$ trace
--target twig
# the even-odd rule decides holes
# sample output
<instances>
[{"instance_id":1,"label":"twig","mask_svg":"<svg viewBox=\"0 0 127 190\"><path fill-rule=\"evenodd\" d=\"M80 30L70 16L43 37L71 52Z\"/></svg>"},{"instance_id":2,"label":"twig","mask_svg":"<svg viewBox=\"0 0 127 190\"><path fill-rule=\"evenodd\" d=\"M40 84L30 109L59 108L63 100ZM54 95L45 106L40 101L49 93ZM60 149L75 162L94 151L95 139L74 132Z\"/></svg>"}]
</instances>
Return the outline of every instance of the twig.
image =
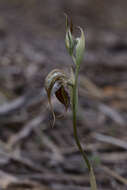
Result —
<instances>
[{"instance_id":1,"label":"twig","mask_svg":"<svg viewBox=\"0 0 127 190\"><path fill-rule=\"evenodd\" d=\"M20 187L24 187L24 186L29 188L32 189L34 188L39 190L40 189L49 190L49 188L43 185L41 185L37 182L33 181L34 180L23 179L20 177L18 177L12 174L10 174L6 172L4 172L0 170L0 190L7 189L17 189L17 188L19 189ZM2 188L4 189L1 189Z\"/></svg>"},{"instance_id":2,"label":"twig","mask_svg":"<svg viewBox=\"0 0 127 190\"><path fill-rule=\"evenodd\" d=\"M13 155L13 153L9 153L2 151L0 151L0 154L4 156L4 157L8 159L7 162L11 161L12 159L12 161L17 162L33 170L37 172L45 172L45 170L46 169L42 168L36 164L35 166L35 163L34 163L30 160L26 158L18 156Z\"/></svg>"},{"instance_id":3,"label":"twig","mask_svg":"<svg viewBox=\"0 0 127 190\"><path fill-rule=\"evenodd\" d=\"M24 126L23 129L16 134L10 137L10 139L8 141L8 146L11 147L15 145L22 140L27 137L34 128L39 127L39 126L43 121L44 119L42 114L37 117L33 119Z\"/></svg>"},{"instance_id":4,"label":"twig","mask_svg":"<svg viewBox=\"0 0 127 190\"><path fill-rule=\"evenodd\" d=\"M48 138L42 131L36 128L37 129L34 129L38 136L40 140L44 145L45 143L45 146L51 150L52 153L53 151L52 159L53 159L58 162L63 162L64 158L60 150L56 144L55 146L55 143Z\"/></svg>"},{"instance_id":5,"label":"twig","mask_svg":"<svg viewBox=\"0 0 127 190\"><path fill-rule=\"evenodd\" d=\"M115 110L112 108L108 106L103 104L99 104L98 106L99 110L115 121L117 123L123 126L125 126L126 122L122 116L119 114L121 113L119 113Z\"/></svg>"},{"instance_id":6,"label":"twig","mask_svg":"<svg viewBox=\"0 0 127 190\"><path fill-rule=\"evenodd\" d=\"M102 142L108 143L122 148L127 150L127 142L124 141L110 136L104 135L98 133L94 133L92 136L97 140L101 141Z\"/></svg>"},{"instance_id":7,"label":"twig","mask_svg":"<svg viewBox=\"0 0 127 190\"><path fill-rule=\"evenodd\" d=\"M0 107L0 117L4 116L13 112L14 111L15 111L20 108L24 106L26 102L26 96L21 96L23 97L18 98L15 100L9 103L4 104L1 106Z\"/></svg>"},{"instance_id":8,"label":"twig","mask_svg":"<svg viewBox=\"0 0 127 190\"><path fill-rule=\"evenodd\" d=\"M92 97L102 99L104 96L103 91L93 83L90 79L85 76L81 75L79 78L80 84L81 88L82 86L81 90L84 91L84 88L88 90L88 92Z\"/></svg>"},{"instance_id":9,"label":"twig","mask_svg":"<svg viewBox=\"0 0 127 190\"><path fill-rule=\"evenodd\" d=\"M121 152L117 151L119 152L104 153L99 154L100 158L102 162L111 164L111 163L115 164L113 163L118 163L116 164L123 162L127 160L127 152Z\"/></svg>"},{"instance_id":10,"label":"twig","mask_svg":"<svg viewBox=\"0 0 127 190\"><path fill-rule=\"evenodd\" d=\"M126 179L118 174L114 171L105 166L101 166L101 167L104 171L105 172L116 179L117 180L124 184L125 185L127 185L127 179Z\"/></svg>"},{"instance_id":11,"label":"twig","mask_svg":"<svg viewBox=\"0 0 127 190\"><path fill-rule=\"evenodd\" d=\"M0 117L7 116L5 115L11 114L16 111L22 108L26 108L26 107L31 105L35 103L35 102L37 103L42 100L42 97L43 99L45 92L44 94L44 89L40 90L42 91L39 90L38 92L35 90L30 90L30 91L26 93L26 95L20 97L10 102L4 104L0 106Z\"/></svg>"}]
</instances>

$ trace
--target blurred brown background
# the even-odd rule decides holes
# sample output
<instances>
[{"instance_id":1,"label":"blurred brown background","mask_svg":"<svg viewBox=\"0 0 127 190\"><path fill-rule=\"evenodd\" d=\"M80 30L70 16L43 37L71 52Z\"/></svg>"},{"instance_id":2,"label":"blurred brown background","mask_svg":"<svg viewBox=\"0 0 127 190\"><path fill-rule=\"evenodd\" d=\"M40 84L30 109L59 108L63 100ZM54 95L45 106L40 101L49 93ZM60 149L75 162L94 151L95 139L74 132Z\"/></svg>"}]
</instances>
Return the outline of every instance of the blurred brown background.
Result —
<instances>
[{"instance_id":1,"label":"blurred brown background","mask_svg":"<svg viewBox=\"0 0 127 190\"><path fill-rule=\"evenodd\" d=\"M81 66L81 72L79 82L79 99L78 126L79 134L83 147L87 151L89 158L93 164L99 190L126 190L127 186L127 120L127 18L127 0L112 0L108 1L102 0L20 0L0 0L0 132L0 189L26 190L27 189L34 190L61 190L65 189L70 190L86 190L90 189L89 184L88 170L84 165L80 154L76 147L73 136L71 110L68 111L63 119L57 120L53 130L51 127L52 116L47 106L48 102L44 88L44 79L49 71L55 68L61 68L68 72L72 62L65 48L64 40L65 34L65 20L64 13L66 13L72 18L74 26L80 26L85 30L86 44L86 49L84 55L84 60ZM57 115L64 111L53 96L54 109ZM76 28L76 34L79 34Z\"/></svg>"}]
</instances>

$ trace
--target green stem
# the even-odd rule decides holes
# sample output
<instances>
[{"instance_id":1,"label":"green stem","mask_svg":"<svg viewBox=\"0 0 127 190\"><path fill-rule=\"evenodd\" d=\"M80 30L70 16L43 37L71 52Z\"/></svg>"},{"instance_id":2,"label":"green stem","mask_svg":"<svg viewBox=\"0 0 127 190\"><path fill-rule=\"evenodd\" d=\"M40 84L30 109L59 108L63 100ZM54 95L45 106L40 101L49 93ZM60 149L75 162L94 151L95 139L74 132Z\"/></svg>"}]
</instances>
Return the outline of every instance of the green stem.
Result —
<instances>
[{"instance_id":1,"label":"green stem","mask_svg":"<svg viewBox=\"0 0 127 190\"><path fill-rule=\"evenodd\" d=\"M79 70L79 66L76 66L75 77L75 82L73 86L72 100L72 104L73 120L73 125L74 137L79 150L81 153L84 159L85 163L87 166L90 172L91 169L91 166L86 154L83 149L80 143L80 142L77 131L77 115L78 99L78 78Z\"/></svg>"}]
</instances>

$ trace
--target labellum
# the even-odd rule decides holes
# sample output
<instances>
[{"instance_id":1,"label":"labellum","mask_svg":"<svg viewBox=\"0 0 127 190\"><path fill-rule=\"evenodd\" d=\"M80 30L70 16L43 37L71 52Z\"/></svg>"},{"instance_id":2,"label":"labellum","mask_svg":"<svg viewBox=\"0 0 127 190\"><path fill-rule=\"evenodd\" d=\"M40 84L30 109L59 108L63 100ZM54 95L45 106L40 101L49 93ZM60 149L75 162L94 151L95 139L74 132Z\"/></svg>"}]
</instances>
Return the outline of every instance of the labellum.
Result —
<instances>
[{"instance_id":1,"label":"labellum","mask_svg":"<svg viewBox=\"0 0 127 190\"><path fill-rule=\"evenodd\" d=\"M55 94L57 98L57 99L65 106L66 112L68 108L70 103L70 98L68 94L68 93L63 85L61 85L61 86L55 93Z\"/></svg>"}]
</instances>

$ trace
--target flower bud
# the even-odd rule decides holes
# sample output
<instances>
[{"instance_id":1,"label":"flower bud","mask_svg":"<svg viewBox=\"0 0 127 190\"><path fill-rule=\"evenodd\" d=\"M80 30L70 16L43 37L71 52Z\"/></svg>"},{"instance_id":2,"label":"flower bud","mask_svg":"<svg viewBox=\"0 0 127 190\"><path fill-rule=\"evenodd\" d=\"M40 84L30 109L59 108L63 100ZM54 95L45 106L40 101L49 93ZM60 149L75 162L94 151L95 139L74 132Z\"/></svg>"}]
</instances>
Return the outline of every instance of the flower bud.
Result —
<instances>
[{"instance_id":1,"label":"flower bud","mask_svg":"<svg viewBox=\"0 0 127 190\"><path fill-rule=\"evenodd\" d=\"M81 35L80 38L77 38L76 53L76 62L79 66L80 64L83 59L85 46L85 40L84 33L82 29L82 28L79 27L80 31L81 31Z\"/></svg>"}]
</instances>

